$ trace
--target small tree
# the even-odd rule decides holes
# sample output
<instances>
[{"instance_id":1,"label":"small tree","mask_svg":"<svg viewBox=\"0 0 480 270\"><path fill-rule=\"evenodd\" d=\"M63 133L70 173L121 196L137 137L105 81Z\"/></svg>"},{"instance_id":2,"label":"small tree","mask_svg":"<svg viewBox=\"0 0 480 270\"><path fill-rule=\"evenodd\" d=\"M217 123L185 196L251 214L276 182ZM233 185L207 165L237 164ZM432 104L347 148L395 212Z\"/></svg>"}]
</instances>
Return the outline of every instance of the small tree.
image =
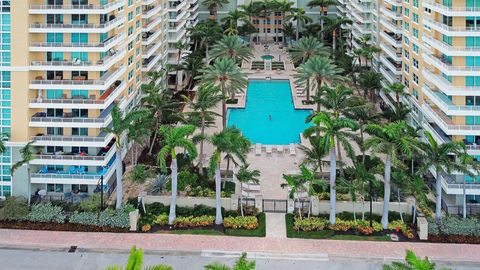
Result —
<instances>
[{"instance_id":1,"label":"small tree","mask_svg":"<svg viewBox=\"0 0 480 270\"><path fill-rule=\"evenodd\" d=\"M406 263L398 262L393 262L392 264L383 266L383 270L438 270L436 269L441 270L440 269L436 267L435 263L428 261L430 260L426 257L423 259L418 258L413 251L409 250L407 250L405 259ZM446 268L441 268L444 270L449 270Z\"/></svg>"},{"instance_id":2,"label":"small tree","mask_svg":"<svg viewBox=\"0 0 480 270\"><path fill-rule=\"evenodd\" d=\"M27 194L28 192L27 201L29 205L31 202L31 175L30 162L34 159L34 155L32 149L32 145L35 141L29 141L25 146L20 149L21 160L12 165L11 170L12 177L16 170L20 168L21 166L26 165L27 167ZM0 149L4 152L5 148L2 143Z\"/></svg>"},{"instance_id":3,"label":"small tree","mask_svg":"<svg viewBox=\"0 0 480 270\"><path fill-rule=\"evenodd\" d=\"M246 258L247 254L246 253L242 253L241 257L236 261L233 267L230 267L226 265L218 263L215 263L209 264L205 266L205 270L254 270L256 269L256 265L255 261L248 261Z\"/></svg>"},{"instance_id":4,"label":"small tree","mask_svg":"<svg viewBox=\"0 0 480 270\"><path fill-rule=\"evenodd\" d=\"M248 170L249 164L245 164L240 167L240 168L236 175L237 180L240 184L240 208L242 217L244 216L243 205L243 186L244 182L245 184L249 183L258 184L260 180L259 178L260 176L260 171L258 170Z\"/></svg>"},{"instance_id":5,"label":"small tree","mask_svg":"<svg viewBox=\"0 0 480 270\"><path fill-rule=\"evenodd\" d=\"M104 270L141 270L143 265L143 257L144 257L142 249L137 249L136 246L133 246L130 252L130 255L128 259L127 264L124 268L117 266L109 266ZM151 266L142 269L149 270L173 270L173 268L169 266L160 264Z\"/></svg>"}]
</instances>

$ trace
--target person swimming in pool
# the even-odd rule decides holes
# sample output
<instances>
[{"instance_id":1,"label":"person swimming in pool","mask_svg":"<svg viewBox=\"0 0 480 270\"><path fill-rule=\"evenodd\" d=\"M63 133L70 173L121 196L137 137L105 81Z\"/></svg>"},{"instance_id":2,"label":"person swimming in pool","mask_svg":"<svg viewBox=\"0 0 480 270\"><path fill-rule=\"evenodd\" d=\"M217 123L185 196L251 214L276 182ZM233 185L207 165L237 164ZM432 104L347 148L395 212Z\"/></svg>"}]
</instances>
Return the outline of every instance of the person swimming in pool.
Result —
<instances>
[{"instance_id":1,"label":"person swimming in pool","mask_svg":"<svg viewBox=\"0 0 480 270\"><path fill-rule=\"evenodd\" d=\"M269 115L269 120L272 121L272 117L273 116Z\"/></svg>"}]
</instances>

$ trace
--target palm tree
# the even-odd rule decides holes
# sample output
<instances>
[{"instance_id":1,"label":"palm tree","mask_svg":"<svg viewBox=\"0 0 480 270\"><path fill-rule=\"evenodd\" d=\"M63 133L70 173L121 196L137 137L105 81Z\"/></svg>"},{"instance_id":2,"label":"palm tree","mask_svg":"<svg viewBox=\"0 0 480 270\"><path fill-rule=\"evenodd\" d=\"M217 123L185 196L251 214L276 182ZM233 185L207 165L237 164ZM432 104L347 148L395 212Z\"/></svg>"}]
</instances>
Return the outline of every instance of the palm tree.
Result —
<instances>
[{"instance_id":1,"label":"palm tree","mask_svg":"<svg viewBox=\"0 0 480 270\"><path fill-rule=\"evenodd\" d=\"M207 121L214 118L220 115L215 112L210 110L216 107L219 102L223 100L223 97L218 89L219 88L209 84L202 84L199 88L196 94L196 98L194 101L190 101L187 97L186 100L193 112L187 114L190 118L197 119L197 124L200 128L200 134L196 140L200 140L199 167L201 171L203 168L203 164L204 142L206 138L205 129L208 125Z\"/></svg>"},{"instance_id":2,"label":"palm tree","mask_svg":"<svg viewBox=\"0 0 480 270\"><path fill-rule=\"evenodd\" d=\"M387 229L388 223L389 206L391 191L391 178L392 164L399 164L398 155L401 154L410 158L416 149L417 151L419 144L417 138L412 135L412 127L403 121L391 123L382 126L377 124L369 124L365 129L366 132L372 136L367 138L364 144L366 149L370 149L375 153L386 154L384 177L384 199L381 223L384 229Z\"/></svg>"},{"instance_id":3,"label":"palm tree","mask_svg":"<svg viewBox=\"0 0 480 270\"><path fill-rule=\"evenodd\" d=\"M253 26L252 18L256 16L258 13L257 2L253 1L252 0L249 4L245 4L239 5L239 8L243 10L242 11L248 18L248 23ZM258 32L256 28L255 27L255 31L257 34L257 42L258 40ZM250 36L250 42L252 42L252 38Z\"/></svg>"},{"instance_id":4,"label":"palm tree","mask_svg":"<svg viewBox=\"0 0 480 270\"><path fill-rule=\"evenodd\" d=\"M177 50L177 61L176 68L177 66L176 77L176 88L174 88L178 91L179 90L178 88L181 80L182 82L184 81L180 79L179 73L180 71L180 63L182 56L182 52L188 48L188 44L181 41L174 43L173 48Z\"/></svg>"},{"instance_id":5,"label":"palm tree","mask_svg":"<svg viewBox=\"0 0 480 270\"><path fill-rule=\"evenodd\" d=\"M210 83L216 86L218 86L224 98L222 101L222 118L223 128L227 127L226 126L226 98L229 96L234 97L235 93L243 92L248 82L246 74L240 69L233 59L227 57L223 57L216 60L213 65L208 66L202 70L203 75L198 79L202 79L202 82L206 83Z\"/></svg>"},{"instance_id":6,"label":"palm tree","mask_svg":"<svg viewBox=\"0 0 480 270\"><path fill-rule=\"evenodd\" d=\"M245 164L240 167L240 168L236 175L236 178L240 184L240 208L242 217L244 216L243 205L243 184L251 183L256 184L258 184L260 180L259 178L260 176L260 171L258 170L248 170L249 164Z\"/></svg>"},{"instance_id":7,"label":"palm tree","mask_svg":"<svg viewBox=\"0 0 480 270\"><path fill-rule=\"evenodd\" d=\"M137 249L136 246L133 246L130 252L129 258L127 262L126 268L122 268L118 266L109 266L104 270L141 270L143 265L143 259L144 255L142 249ZM153 265L143 269L148 270L173 270L173 268L169 266L165 265L159 265L161 264L157 265Z\"/></svg>"},{"instance_id":8,"label":"palm tree","mask_svg":"<svg viewBox=\"0 0 480 270\"><path fill-rule=\"evenodd\" d=\"M437 221L440 221L442 214L441 201L442 203L442 189L441 178L443 178L443 171L450 175L452 171L459 171L468 174L468 166L456 162L452 159L452 155L458 154L460 155L464 152L465 146L463 142L446 142L439 145L430 132L426 131L424 133L427 140L421 143L421 148L424 153L422 156L422 164L421 171L425 172L433 169L435 173L436 183L436 204L435 217Z\"/></svg>"},{"instance_id":9,"label":"palm tree","mask_svg":"<svg viewBox=\"0 0 480 270\"><path fill-rule=\"evenodd\" d=\"M344 78L340 76L342 70L332 63L330 59L323 57L314 56L312 57L298 68L296 77L299 84L307 85L306 89L307 93L306 97L308 102L310 99L310 90L308 85L311 80L316 87L317 91L321 91L322 86L323 82L327 80L331 82L334 81L340 81L344 79Z\"/></svg>"},{"instance_id":10,"label":"palm tree","mask_svg":"<svg viewBox=\"0 0 480 270\"><path fill-rule=\"evenodd\" d=\"M382 76L378 73L374 71L368 71L360 73L358 82L360 87L364 90L364 97L366 98L368 93L370 93L370 101L374 102L373 101L374 97L376 91L380 90L382 87L381 80Z\"/></svg>"},{"instance_id":11,"label":"palm tree","mask_svg":"<svg viewBox=\"0 0 480 270\"><path fill-rule=\"evenodd\" d=\"M329 153L327 152L326 152L324 147L319 143L320 138L316 136L311 136L313 137L308 138L311 146L309 147L306 146L302 144L299 145L299 149L304 152L305 157L303 161L302 160L302 164L307 165L312 167L314 171L319 171L320 174L322 171L323 164L325 163L322 159Z\"/></svg>"},{"instance_id":12,"label":"palm tree","mask_svg":"<svg viewBox=\"0 0 480 270\"><path fill-rule=\"evenodd\" d=\"M281 18L282 24L285 25L285 22L286 14L292 11L293 9L294 4L292 1L286 0L277 0L277 7L279 11L280 9L281 14ZM282 44L285 44L285 27L283 26L282 36Z\"/></svg>"},{"instance_id":13,"label":"palm tree","mask_svg":"<svg viewBox=\"0 0 480 270\"><path fill-rule=\"evenodd\" d=\"M19 152L20 152L21 160L17 161L16 163L12 165L11 170L11 175L13 176L16 170L20 168L21 166L26 165L27 167L27 193L28 195L27 200L29 205L31 201L31 174L30 163L34 158L34 156L32 148L34 141L29 141L25 146L21 148ZM4 153L6 149L4 144L3 141L0 144L0 149L1 153Z\"/></svg>"},{"instance_id":14,"label":"palm tree","mask_svg":"<svg viewBox=\"0 0 480 270\"><path fill-rule=\"evenodd\" d=\"M211 139L211 142L215 150L210 160L209 173L215 175L216 197L216 213L215 224L220 225L223 221L221 210L221 176L220 167L223 153L229 154L236 157L238 159L243 163L245 163L247 154L250 150L251 142L245 137L244 137L239 129L235 127L228 127L222 131L214 134Z\"/></svg>"},{"instance_id":15,"label":"palm tree","mask_svg":"<svg viewBox=\"0 0 480 270\"><path fill-rule=\"evenodd\" d=\"M400 104L395 104L393 109L392 110L389 106L383 113L383 117L387 119L391 122L399 121L403 121L407 120L407 118L411 111L410 106L402 103L398 103Z\"/></svg>"},{"instance_id":16,"label":"palm tree","mask_svg":"<svg viewBox=\"0 0 480 270\"><path fill-rule=\"evenodd\" d=\"M300 177L297 175L289 175L283 174L283 179L287 182L282 184L281 185L282 188L288 187L290 190L289 194L289 198L296 200L297 205L299 205L298 209L298 213L299 219L303 219L302 208L301 206L300 208L300 193L304 191L305 191L306 187L305 186L306 182L304 178Z\"/></svg>"},{"instance_id":17,"label":"palm tree","mask_svg":"<svg viewBox=\"0 0 480 270\"><path fill-rule=\"evenodd\" d=\"M192 54L188 55L185 59L185 61L181 64L180 69L181 69L186 73L188 78L187 83L187 90L191 90L194 86L195 78L201 75L200 71L204 68L204 63L202 57L197 54Z\"/></svg>"},{"instance_id":18,"label":"palm tree","mask_svg":"<svg viewBox=\"0 0 480 270\"><path fill-rule=\"evenodd\" d=\"M335 181L336 183L336 146L335 141L339 141L350 157L353 157L353 150L349 140L356 137L350 132L357 129L358 125L353 120L343 117L333 117L330 113L324 112L319 112L312 120L315 125L306 129L304 133L304 137L309 137L315 134L322 134L318 141L319 145L323 147L325 153L329 153L330 163L330 216L329 218L330 224L335 224L336 192Z\"/></svg>"},{"instance_id":19,"label":"palm tree","mask_svg":"<svg viewBox=\"0 0 480 270\"><path fill-rule=\"evenodd\" d=\"M417 203L422 204L420 203L424 203L428 200L426 194L430 193L429 192L428 188L424 180L421 176L417 174L414 174L406 180L408 180L405 184L405 192L410 195L414 199L413 208L414 206L413 213L413 223L415 223L416 219L416 212Z\"/></svg>"},{"instance_id":20,"label":"palm tree","mask_svg":"<svg viewBox=\"0 0 480 270\"><path fill-rule=\"evenodd\" d=\"M227 15L221 19L221 22L224 22L226 26L236 29L238 28L238 23L239 21L243 21L248 18L247 14L244 12L238 9L236 9L232 11L229 11Z\"/></svg>"},{"instance_id":21,"label":"palm tree","mask_svg":"<svg viewBox=\"0 0 480 270\"><path fill-rule=\"evenodd\" d=\"M293 23L289 22L288 23L284 23L282 27L283 28L282 31L285 41L284 40L285 44L290 44L291 46L291 41L292 39L295 35L295 30L293 26ZM287 42L288 41L290 42Z\"/></svg>"},{"instance_id":22,"label":"palm tree","mask_svg":"<svg viewBox=\"0 0 480 270\"><path fill-rule=\"evenodd\" d=\"M223 57L227 57L232 59L236 62L241 61L247 61L254 56L253 55L252 51L244 41L235 35L226 35L214 45L211 51L211 55L213 59L215 59Z\"/></svg>"},{"instance_id":23,"label":"palm tree","mask_svg":"<svg viewBox=\"0 0 480 270\"><path fill-rule=\"evenodd\" d=\"M229 0L202 0L202 5L206 7L209 10L210 14L210 19L214 20L215 21L217 20L217 16L218 8L222 8L225 5L229 3Z\"/></svg>"},{"instance_id":24,"label":"palm tree","mask_svg":"<svg viewBox=\"0 0 480 270\"><path fill-rule=\"evenodd\" d=\"M318 177L315 171L313 170L308 169L305 165L301 165L300 168L300 173L297 177L301 178L302 180L305 184L304 186L306 190L309 197L309 201L308 212L307 216L310 217L311 213L311 198L316 192L315 187L319 188L323 191L325 191L328 185L324 179ZM299 208L301 208L301 205L299 205Z\"/></svg>"},{"instance_id":25,"label":"palm tree","mask_svg":"<svg viewBox=\"0 0 480 270\"><path fill-rule=\"evenodd\" d=\"M233 267L231 267L221 264L217 263L213 263L205 266L205 270L254 270L256 269L256 265L255 261L248 261L246 258L246 253L242 253L241 257L236 261Z\"/></svg>"},{"instance_id":26,"label":"palm tree","mask_svg":"<svg viewBox=\"0 0 480 270\"><path fill-rule=\"evenodd\" d=\"M155 119L153 119L150 114L140 118L134 120L131 125L129 125L127 132L127 138L128 142L133 142L131 150L130 148L131 158L131 165L136 165L138 157L138 147L134 144L138 144L143 149L144 145L149 142L145 140L151 137L151 128L154 124Z\"/></svg>"},{"instance_id":27,"label":"palm tree","mask_svg":"<svg viewBox=\"0 0 480 270\"><path fill-rule=\"evenodd\" d=\"M169 217L168 221L171 226L176 218L176 208L177 186L178 177L177 154L175 150L177 147L185 149L191 159L195 159L197 155L197 151L193 142L188 137L194 133L195 127L191 125L186 125L184 126L171 127L169 126L161 126L159 129L159 133L163 139L163 145L157 156L157 161L162 171L166 172L167 168L166 166L168 157L171 157L171 199Z\"/></svg>"},{"instance_id":28,"label":"palm tree","mask_svg":"<svg viewBox=\"0 0 480 270\"><path fill-rule=\"evenodd\" d=\"M426 256L425 259L421 259L416 256L415 253L410 250L407 250L407 253L405 259L406 263L396 262L391 263L393 264L383 266L383 270L436 270L436 269L440 270L440 269L436 267L435 263L429 261L429 260ZM449 269L443 268L441 269L445 270Z\"/></svg>"},{"instance_id":29,"label":"palm tree","mask_svg":"<svg viewBox=\"0 0 480 270\"><path fill-rule=\"evenodd\" d=\"M378 186L378 182L374 175L378 172L378 168L367 168L364 162L354 162L353 166L346 168L347 174L352 178L349 180L355 182L346 186L349 188L349 192L352 197L352 201L356 199L356 193L352 195L352 192L357 192L361 194L362 200L362 220L366 219L365 218L365 199L367 191L367 185L369 186L370 208L370 226L372 226L373 219L372 206L372 191L374 186L376 187Z\"/></svg>"},{"instance_id":30,"label":"palm tree","mask_svg":"<svg viewBox=\"0 0 480 270\"><path fill-rule=\"evenodd\" d=\"M288 15L286 17L287 20L292 20L296 21L296 41L300 40L299 39L299 36L300 26L302 26L313 21L306 13L304 9L302 8L296 8L291 10L293 11Z\"/></svg>"},{"instance_id":31,"label":"palm tree","mask_svg":"<svg viewBox=\"0 0 480 270\"><path fill-rule=\"evenodd\" d=\"M362 153L362 163L365 163L365 149L364 145L365 137L365 129L366 125L374 122L378 119L380 115L376 112L374 105L370 103L366 103L364 104L360 104L356 106L352 107L348 110L343 112L345 116L356 121L358 123L360 136L359 146Z\"/></svg>"},{"instance_id":32,"label":"palm tree","mask_svg":"<svg viewBox=\"0 0 480 270\"><path fill-rule=\"evenodd\" d=\"M350 25L353 23L352 20L343 17L339 17L333 18L325 17L327 24L323 31L327 33L331 33L332 37L332 58L335 59L337 43L337 35L341 42L342 38L342 26L346 25ZM322 1L326 1L324 0L319 0Z\"/></svg>"},{"instance_id":33,"label":"palm tree","mask_svg":"<svg viewBox=\"0 0 480 270\"><path fill-rule=\"evenodd\" d=\"M328 48L323 45L318 39L314 37L309 36L307 37L303 37L300 39L290 48L288 50L289 55L294 63L298 64L300 63L304 63L314 56L328 57L330 54Z\"/></svg>"},{"instance_id":34,"label":"palm tree","mask_svg":"<svg viewBox=\"0 0 480 270\"><path fill-rule=\"evenodd\" d=\"M394 83L388 84L387 86L383 88L383 91L387 93L394 93L396 97L396 103L397 105L400 104L400 97L407 96L409 96L409 93L405 91L405 86L401 83L396 82Z\"/></svg>"},{"instance_id":35,"label":"palm tree","mask_svg":"<svg viewBox=\"0 0 480 270\"><path fill-rule=\"evenodd\" d=\"M102 127L102 131L113 135L115 139L115 156L116 178L116 209L121 209L122 205L123 193L123 177L122 154L123 143L122 140L123 134L128 131L135 122L143 117L149 113L145 110L133 110L125 114L124 114L116 104L111 111L112 122L111 126L103 128Z\"/></svg>"},{"instance_id":36,"label":"palm tree","mask_svg":"<svg viewBox=\"0 0 480 270\"><path fill-rule=\"evenodd\" d=\"M332 112L334 117L337 117L350 111L350 109L359 104L361 101L358 96L353 96L353 91L348 87L342 84L337 84L334 88L324 87L325 91L324 92L325 97L319 101L324 107Z\"/></svg>"},{"instance_id":37,"label":"palm tree","mask_svg":"<svg viewBox=\"0 0 480 270\"><path fill-rule=\"evenodd\" d=\"M320 13L321 17L320 21L321 29L321 39L323 43L324 41L324 20L326 16L328 11L328 7L337 3L335 0L312 0L308 2L307 6L310 8L317 7L317 5L320 9Z\"/></svg>"},{"instance_id":38,"label":"palm tree","mask_svg":"<svg viewBox=\"0 0 480 270\"><path fill-rule=\"evenodd\" d=\"M152 78L150 83L142 85L142 91L145 95L141 98L140 103L150 111L151 117L154 121L154 125L152 125L153 137L150 144L148 155L152 155L153 148L156 141L158 133L158 129L162 123L169 119L173 115L177 109L180 103L173 101L171 92L166 90L163 85L157 84L156 85L154 77L150 77Z\"/></svg>"}]
</instances>

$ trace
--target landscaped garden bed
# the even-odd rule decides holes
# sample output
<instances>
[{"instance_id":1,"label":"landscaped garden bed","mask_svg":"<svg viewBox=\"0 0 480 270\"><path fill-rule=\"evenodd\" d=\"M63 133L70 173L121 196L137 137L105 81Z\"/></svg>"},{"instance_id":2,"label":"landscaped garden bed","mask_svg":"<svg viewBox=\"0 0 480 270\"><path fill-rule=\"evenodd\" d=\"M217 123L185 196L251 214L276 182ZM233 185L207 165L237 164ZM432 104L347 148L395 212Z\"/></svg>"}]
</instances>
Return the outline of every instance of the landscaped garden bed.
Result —
<instances>
[{"instance_id":1,"label":"landscaped garden bed","mask_svg":"<svg viewBox=\"0 0 480 270\"><path fill-rule=\"evenodd\" d=\"M292 238L319 239L357 240L372 241L391 241L390 234L396 234L400 241L412 241L415 235L414 231L401 220L395 220L396 214L391 214L394 221L390 222L388 230L384 230L379 222L380 217L375 215L372 226L370 227L369 221L360 219L354 220L351 213L339 213L337 216L336 224L330 225L327 217L323 216L313 217L304 217L301 219L291 214L286 214L285 218L287 233L287 237ZM411 220L409 216L404 216L405 220Z\"/></svg>"},{"instance_id":2,"label":"landscaped garden bed","mask_svg":"<svg viewBox=\"0 0 480 270\"><path fill-rule=\"evenodd\" d=\"M428 237L428 241L432 242L447 243L457 243L480 244L480 220L477 218L470 218L464 219L457 217L450 216L448 217L444 217L441 221L437 223L433 218L428 218L428 230L429 234Z\"/></svg>"},{"instance_id":3,"label":"landscaped garden bed","mask_svg":"<svg viewBox=\"0 0 480 270\"><path fill-rule=\"evenodd\" d=\"M119 210L108 208L99 212L99 205L95 197L74 206L60 203L56 204L48 203L40 203L29 206L24 198L9 197L0 207L0 228L9 229L43 230L62 231L106 232L127 232L130 226L129 217L129 212L135 210L131 205L127 205Z\"/></svg>"},{"instance_id":4,"label":"landscaped garden bed","mask_svg":"<svg viewBox=\"0 0 480 270\"><path fill-rule=\"evenodd\" d=\"M188 234L226 235L237 236L265 237L265 217L264 213L257 213L256 209L248 208L245 209L245 216L243 217L236 211L222 211L224 222L221 226L214 225L215 215L215 208L209 207L202 205L197 205L193 208L183 207L177 207L177 217L172 225L168 225L168 220L169 206L158 203L146 204L146 213L143 213L140 220L140 228L142 232L157 233Z\"/></svg>"}]
</instances>

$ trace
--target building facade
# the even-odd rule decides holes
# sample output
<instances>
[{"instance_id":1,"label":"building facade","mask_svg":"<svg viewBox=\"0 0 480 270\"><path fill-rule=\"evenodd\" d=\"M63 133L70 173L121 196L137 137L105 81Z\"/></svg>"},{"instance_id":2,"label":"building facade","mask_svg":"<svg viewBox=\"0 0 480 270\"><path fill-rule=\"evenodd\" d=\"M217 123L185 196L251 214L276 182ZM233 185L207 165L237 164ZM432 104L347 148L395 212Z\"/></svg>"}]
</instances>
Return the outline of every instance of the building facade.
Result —
<instances>
[{"instance_id":1,"label":"building facade","mask_svg":"<svg viewBox=\"0 0 480 270\"><path fill-rule=\"evenodd\" d=\"M454 141L464 141L469 152L476 160L480 160L480 18L480 2L469 0L450 1L446 0L384 0L372 3L372 40L382 51L374 61L374 66L389 83L402 82L411 95L401 100L412 108L410 120L412 125L421 127L430 132L439 143ZM480 177L467 176L455 171L449 175L443 173L438 176L433 172L434 177L441 177L445 206L463 205L463 184L466 183L467 204L480 202ZM386 103L393 107L394 97L388 94L380 93Z\"/></svg>"},{"instance_id":2,"label":"building facade","mask_svg":"<svg viewBox=\"0 0 480 270\"><path fill-rule=\"evenodd\" d=\"M185 27L197 19L189 16L196 10L189 10L198 0L192 0L179 11L174 7L186 1L152 0L27 0L23 1L0 1L1 46L0 83L0 129L7 148L0 161L0 196L19 195L27 196L30 178L32 193L39 189L45 189L49 195L90 194L99 188L98 182L102 176L107 188L114 179L115 140L111 134L107 134L101 130L111 124L110 111L117 104L124 112L134 107L139 100L141 85L148 82L147 72L164 70L169 58L171 42L181 40L188 43ZM11 178L11 165L22 159L19 151L28 141L33 141L34 160L19 168ZM185 23L179 27L174 27L178 22L178 18L172 15L173 9L178 13L184 13ZM183 32L177 39L177 32Z\"/></svg>"}]
</instances>

